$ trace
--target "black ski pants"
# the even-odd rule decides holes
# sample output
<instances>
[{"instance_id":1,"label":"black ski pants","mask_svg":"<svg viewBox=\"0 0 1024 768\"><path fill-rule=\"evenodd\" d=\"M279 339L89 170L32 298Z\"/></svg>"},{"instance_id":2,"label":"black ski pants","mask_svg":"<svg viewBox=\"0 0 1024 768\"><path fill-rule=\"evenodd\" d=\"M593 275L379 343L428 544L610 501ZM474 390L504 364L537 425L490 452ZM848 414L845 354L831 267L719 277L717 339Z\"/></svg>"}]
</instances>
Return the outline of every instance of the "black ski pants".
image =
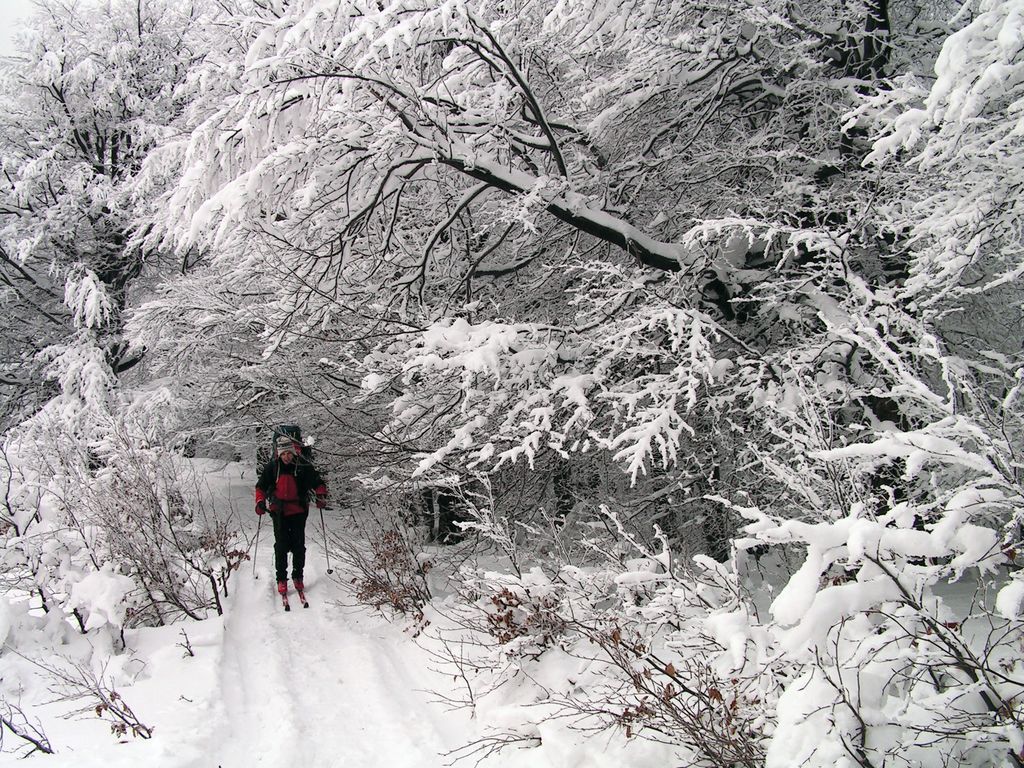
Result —
<instances>
[{"instance_id":1,"label":"black ski pants","mask_svg":"<svg viewBox=\"0 0 1024 768\"><path fill-rule=\"evenodd\" d=\"M279 582L287 580L287 553L292 552L292 578L299 581L303 580L303 573L305 557L304 529L308 516L308 512L287 516L280 513L271 514L273 524L275 540L274 548L276 579Z\"/></svg>"}]
</instances>

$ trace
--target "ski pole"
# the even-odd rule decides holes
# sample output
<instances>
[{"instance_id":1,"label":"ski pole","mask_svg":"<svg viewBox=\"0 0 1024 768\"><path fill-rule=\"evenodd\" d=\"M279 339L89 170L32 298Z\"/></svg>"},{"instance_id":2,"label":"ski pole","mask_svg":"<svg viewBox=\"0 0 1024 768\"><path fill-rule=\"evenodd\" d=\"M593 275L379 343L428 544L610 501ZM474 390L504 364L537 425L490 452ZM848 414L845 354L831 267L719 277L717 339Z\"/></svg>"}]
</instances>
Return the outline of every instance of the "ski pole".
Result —
<instances>
[{"instance_id":1,"label":"ski pole","mask_svg":"<svg viewBox=\"0 0 1024 768\"><path fill-rule=\"evenodd\" d=\"M325 545L325 554L327 561L327 575L333 574L333 570L330 566L330 559L329 548L322 506L320 509L320 514Z\"/></svg>"},{"instance_id":2,"label":"ski pole","mask_svg":"<svg viewBox=\"0 0 1024 768\"><path fill-rule=\"evenodd\" d=\"M258 523L257 532L253 557L253 575L255 579L258 579L258 575L256 572L256 563L258 551L259 536L261 527L262 519L263 515L258 515Z\"/></svg>"}]
</instances>

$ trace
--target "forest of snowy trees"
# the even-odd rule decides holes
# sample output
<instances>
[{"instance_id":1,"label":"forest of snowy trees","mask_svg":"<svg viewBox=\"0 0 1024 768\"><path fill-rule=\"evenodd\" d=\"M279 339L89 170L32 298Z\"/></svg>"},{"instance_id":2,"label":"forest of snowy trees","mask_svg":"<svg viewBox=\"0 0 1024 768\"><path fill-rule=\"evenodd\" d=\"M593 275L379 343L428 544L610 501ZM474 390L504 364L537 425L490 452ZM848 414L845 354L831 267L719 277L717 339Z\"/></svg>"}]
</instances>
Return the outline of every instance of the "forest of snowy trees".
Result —
<instances>
[{"instance_id":1,"label":"forest of snowy trees","mask_svg":"<svg viewBox=\"0 0 1024 768\"><path fill-rule=\"evenodd\" d=\"M28 598L72 633L105 633L115 653L127 627L163 625L219 613L250 547L241 520L211 514L189 457L253 463L275 424L301 424L351 529L336 546L361 601L421 627L444 569L447 607L474 651L450 656L464 677L495 687L557 653L604 664L558 694L575 723L674 745L681 766L1022 766L1024 755L1024 417L1024 3L1019 0L132 0L45 0L0 70L0 238L1 582L10 600ZM99 611L89 600L97 583L117 587L121 609ZM467 551L489 554L488 567L470 567ZM3 726L19 733L9 702Z\"/></svg>"}]
</instances>

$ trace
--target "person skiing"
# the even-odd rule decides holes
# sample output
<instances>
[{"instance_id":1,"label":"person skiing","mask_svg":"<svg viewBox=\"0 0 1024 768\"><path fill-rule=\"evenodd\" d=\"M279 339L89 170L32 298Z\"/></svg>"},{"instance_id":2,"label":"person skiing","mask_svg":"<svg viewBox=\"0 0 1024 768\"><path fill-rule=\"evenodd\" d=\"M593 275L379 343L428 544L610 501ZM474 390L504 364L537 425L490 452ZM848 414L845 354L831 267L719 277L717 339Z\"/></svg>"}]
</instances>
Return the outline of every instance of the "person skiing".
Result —
<instances>
[{"instance_id":1,"label":"person skiing","mask_svg":"<svg viewBox=\"0 0 1024 768\"><path fill-rule=\"evenodd\" d=\"M275 455L261 470L255 489L256 513L262 515L269 512L272 520L275 540L274 549L277 590L284 597L287 593L287 574L288 552L292 553L292 579L294 587L302 596L304 591L303 574L305 559L304 529L308 516L310 495L314 496L318 508L323 509L327 501L327 486L313 465L303 454L301 443L286 435L280 435L275 442Z\"/></svg>"}]
</instances>

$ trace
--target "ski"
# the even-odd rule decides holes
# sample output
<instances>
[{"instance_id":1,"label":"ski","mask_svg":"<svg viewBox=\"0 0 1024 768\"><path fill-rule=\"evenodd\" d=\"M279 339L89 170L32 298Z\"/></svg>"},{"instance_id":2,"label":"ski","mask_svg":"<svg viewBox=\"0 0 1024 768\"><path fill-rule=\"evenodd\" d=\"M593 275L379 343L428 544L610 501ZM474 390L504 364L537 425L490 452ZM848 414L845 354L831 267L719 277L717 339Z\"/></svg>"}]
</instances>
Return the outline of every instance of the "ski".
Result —
<instances>
[{"instance_id":1,"label":"ski","mask_svg":"<svg viewBox=\"0 0 1024 768\"><path fill-rule=\"evenodd\" d=\"M282 592L281 596L283 607L285 611L290 611L290 606L289 602L288 595Z\"/></svg>"},{"instance_id":2,"label":"ski","mask_svg":"<svg viewBox=\"0 0 1024 768\"><path fill-rule=\"evenodd\" d=\"M304 608L309 608L310 606L306 598L303 590L297 590L298 597Z\"/></svg>"}]
</instances>

